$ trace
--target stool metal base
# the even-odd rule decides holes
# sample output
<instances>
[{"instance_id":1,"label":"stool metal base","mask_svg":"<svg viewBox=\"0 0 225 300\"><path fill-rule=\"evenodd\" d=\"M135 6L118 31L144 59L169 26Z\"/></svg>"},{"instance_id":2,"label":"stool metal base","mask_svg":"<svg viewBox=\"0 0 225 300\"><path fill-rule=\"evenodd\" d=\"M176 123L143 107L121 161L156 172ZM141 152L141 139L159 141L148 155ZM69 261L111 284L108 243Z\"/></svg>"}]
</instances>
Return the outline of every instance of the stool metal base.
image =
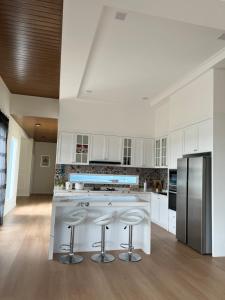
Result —
<instances>
[{"instance_id":1,"label":"stool metal base","mask_svg":"<svg viewBox=\"0 0 225 300\"><path fill-rule=\"evenodd\" d=\"M126 252L124 253L120 253L119 255L119 259L125 261L130 262L128 261L133 262L137 262L141 260L142 258L139 254L135 253L130 253Z\"/></svg>"},{"instance_id":2,"label":"stool metal base","mask_svg":"<svg viewBox=\"0 0 225 300\"><path fill-rule=\"evenodd\" d=\"M68 255L63 255L59 257L59 261L64 264L77 264L83 261L84 258L82 256L78 255L72 255L66 254Z\"/></svg>"},{"instance_id":3,"label":"stool metal base","mask_svg":"<svg viewBox=\"0 0 225 300\"><path fill-rule=\"evenodd\" d=\"M101 254L95 254L91 256L91 260L98 263L104 262L102 263L107 263L111 262L115 260L115 257L113 255L105 253L106 254L103 254L99 253Z\"/></svg>"}]
</instances>

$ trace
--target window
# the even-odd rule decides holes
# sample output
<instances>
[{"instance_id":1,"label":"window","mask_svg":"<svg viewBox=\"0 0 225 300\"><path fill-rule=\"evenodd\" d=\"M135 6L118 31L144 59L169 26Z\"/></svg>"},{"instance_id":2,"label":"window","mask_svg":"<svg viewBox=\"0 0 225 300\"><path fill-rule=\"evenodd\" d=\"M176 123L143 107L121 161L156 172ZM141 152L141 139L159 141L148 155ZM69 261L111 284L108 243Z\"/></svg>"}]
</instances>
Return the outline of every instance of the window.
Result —
<instances>
[{"instance_id":1,"label":"window","mask_svg":"<svg viewBox=\"0 0 225 300\"><path fill-rule=\"evenodd\" d=\"M7 199L11 199L14 195L15 182L16 164L16 159L18 148L18 142L16 138L12 137L10 144L9 157L9 161L7 177L7 184L6 195Z\"/></svg>"}]
</instances>

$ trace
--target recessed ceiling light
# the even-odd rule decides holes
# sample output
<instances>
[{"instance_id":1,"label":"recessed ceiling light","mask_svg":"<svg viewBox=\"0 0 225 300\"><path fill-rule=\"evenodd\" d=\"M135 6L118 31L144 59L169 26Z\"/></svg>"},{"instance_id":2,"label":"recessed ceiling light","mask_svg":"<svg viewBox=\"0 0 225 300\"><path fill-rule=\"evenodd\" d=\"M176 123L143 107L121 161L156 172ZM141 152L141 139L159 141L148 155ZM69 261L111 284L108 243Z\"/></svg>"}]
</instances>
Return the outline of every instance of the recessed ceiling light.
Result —
<instances>
[{"instance_id":1,"label":"recessed ceiling light","mask_svg":"<svg viewBox=\"0 0 225 300\"><path fill-rule=\"evenodd\" d=\"M145 101L150 99L148 98L150 97L144 96L146 97L142 97L142 100L146 100Z\"/></svg>"},{"instance_id":2,"label":"recessed ceiling light","mask_svg":"<svg viewBox=\"0 0 225 300\"><path fill-rule=\"evenodd\" d=\"M224 33L218 37L218 39L223 40L225 40L225 33Z\"/></svg>"},{"instance_id":3,"label":"recessed ceiling light","mask_svg":"<svg viewBox=\"0 0 225 300\"><path fill-rule=\"evenodd\" d=\"M40 123L36 123L35 126L36 127L40 127L42 125Z\"/></svg>"},{"instance_id":4,"label":"recessed ceiling light","mask_svg":"<svg viewBox=\"0 0 225 300\"><path fill-rule=\"evenodd\" d=\"M122 21L124 21L126 19L127 13L118 11L117 13L116 11L115 18L116 19Z\"/></svg>"},{"instance_id":5,"label":"recessed ceiling light","mask_svg":"<svg viewBox=\"0 0 225 300\"><path fill-rule=\"evenodd\" d=\"M92 93L92 90L86 90L86 93Z\"/></svg>"}]
</instances>

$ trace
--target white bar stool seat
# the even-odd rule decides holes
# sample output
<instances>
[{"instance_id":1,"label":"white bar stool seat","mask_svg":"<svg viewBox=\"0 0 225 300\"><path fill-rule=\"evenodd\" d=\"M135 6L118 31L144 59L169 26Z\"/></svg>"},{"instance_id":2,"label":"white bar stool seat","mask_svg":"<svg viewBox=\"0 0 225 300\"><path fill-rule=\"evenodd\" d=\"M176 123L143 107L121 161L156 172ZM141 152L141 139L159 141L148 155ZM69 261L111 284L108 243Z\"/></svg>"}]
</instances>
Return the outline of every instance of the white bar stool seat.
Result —
<instances>
[{"instance_id":1,"label":"white bar stool seat","mask_svg":"<svg viewBox=\"0 0 225 300\"><path fill-rule=\"evenodd\" d=\"M129 228L129 237L128 244L121 243L121 247L126 248L127 245L128 247L128 252L122 253L119 254L119 259L126 261L136 262L141 260L142 259L140 255L136 253L133 252L134 247L133 246L133 226L140 224L145 218L146 214L144 210L138 209L129 209L121 214L119 217L119 222L127 226L124 229L128 226Z\"/></svg>"},{"instance_id":2,"label":"white bar stool seat","mask_svg":"<svg viewBox=\"0 0 225 300\"><path fill-rule=\"evenodd\" d=\"M82 256L74 254L74 238L75 226L82 223L86 219L87 215L87 211L84 209L78 209L69 214L63 221L63 223L68 226L71 230L70 237L70 243L69 245L65 244L61 245L61 250L67 250L69 247L69 253L65 255L61 255L59 258L59 261L64 264L76 264L82 262L84 258Z\"/></svg>"},{"instance_id":3,"label":"white bar stool seat","mask_svg":"<svg viewBox=\"0 0 225 300\"><path fill-rule=\"evenodd\" d=\"M101 226L101 241L95 243L91 246L96 247L101 246L101 252L93 255L91 256L91 260L95 262L100 262L107 263L111 262L115 260L115 258L113 255L106 253L105 248L105 229L108 229L107 225L111 224L113 219L113 214L106 214L104 215L99 217L93 220L93 222L97 225Z\"/></svg>"}]
</instances>

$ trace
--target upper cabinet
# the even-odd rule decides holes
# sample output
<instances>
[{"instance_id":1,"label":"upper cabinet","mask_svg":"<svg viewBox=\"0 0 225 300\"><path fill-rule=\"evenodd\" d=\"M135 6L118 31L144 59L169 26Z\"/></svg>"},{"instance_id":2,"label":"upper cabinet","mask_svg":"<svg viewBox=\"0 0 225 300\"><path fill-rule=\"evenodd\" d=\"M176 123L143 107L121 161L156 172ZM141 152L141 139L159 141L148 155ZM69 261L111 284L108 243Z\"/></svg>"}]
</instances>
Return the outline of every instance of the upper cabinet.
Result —
<instances>
[{"instance_id":1,"label":"upper cabinet","mask_svg":"<svg viewBox=\"0 0 225 300\"><path fill-rule=\"evenodd\" d=\"M133 165L133 158L134 160L133 154L134 140L131 138L124 138L123 141L123 146L122 163L124 165Z\"/></svg>"},{"instance_id":2,"label":"upper cabinet","mask_svg":"<svg viewBox=\"0 0 225 300\"><path fill-rule=\"evenodd\" d=\"M172 169L177 169L177 160L178 158L182 158L183 153L184 135L183 130L178 130L169 134L169 149L168 153L169 157L169 168Z\"/></svg>"},{"instance_id":3,"label":"upper cabinet","mask_svg":"<svg viewBox=\"0 0 225 300\"><path fill-rule=\"evenodd\" d=\"M112 161L121 162L122 138L117 136L106 136L106 146L107 144L106 151L106 160Z\"/></svg>"},{"instance_id":4,"label":"upper cabinet","mask_svg":"<svg viewBox=\"0 0 225 300\"><path fill-rule=\"evenodd\" d=\"M213 124L211 119L210 119L188 127L184 129L184 154L189 154L205 152L211 152L213 149Z\"/></svg>"},{"instance_id":5,"label":"upper cabinet","mask_svg":"<svg viewBox=\"0 0 225 300\"><path fill-rule=\"evenodd\" d=\"M213 120L211 119L209 120L207 120L198 124L198 135L199 139L198 144L199 148L199 152L209 152L213 151Z\"/></svg>"},{"instance_id":6,"label":"upper cabinet","mask_svg":"<svg viewBox=\"0 0 225 300\"><path fill-rule=\"evenodd\" d=\"M121 137L114 136L96 135L92 135L91 138L91 147L90 160L93 161L108 161L121 162L121 149L122 141Z\"/></svg>"},{"instance_id":7,"label":"upper cabinet","mask_svg":"<svg viewBox=\"0 0 225 300\"><path fill-rule=\"evenodd\" d=\"M155 141L155 167L167 167L167 151L168 153L167 137L160 137L162 138L157 138Z\"/></svg>"},{"instance_id":8,"label":"upper cabinet","mask_svg":"<svg viewBox=\"0 0 225 300\"><path fill-rule=\"evenodd\" d=\"M154 140L152 139L143 139L143 167L150 168L154 167Z\"/></svg>"},{"instance_id":9,"label":"upper cabinet","mask_svg":"<svg viewBox=\"0 0 225 300\"><path fill-rule=\"evenodd\" d=\"M87 135L89 134L76 134L65 132L61 132L59 135L57 149L57 163L62 164L89 164L90 161L104 161L107 165L107 161L120 163L124 166L138 167L142 168L143 167L148 168L153 167L153 159L154 141L153 139L137 138L130 138L128 137L124 138L117 136L107 136L99 134Z\"/></svg>"},{"instance_id":10,"label":"upper cabinet","mask_svg":"<svg viewBox=\"0 0 225 300\"><path fill-rule=\"evenodd\" d=\"M193 125L184 129L184 153L186 154L190 154L198 152L198 126L194 125Z\"/></svg>"},{"instance_id":11,"label":"upper cabinet","mask_svg":"<svg viewBox=\"0 0 225 300\"><path fill-rule=\"evenodd\" d=\"M89 135L84 134L75 134L75 152L74 163L79 164L88 164L89 160Z\"/></svg>"},{"instance_id":12,"label":"upper cabinet","mask_svg":"<svg viewBox=\"0 0 225 300\"><path fill-rule=\"evenodd\" d=\"M59 164L71 164L73 160L73 153L74 139L74 135L73 133L63 132L58 136L57 149L57 157L56 162Z\"/></svg>"},{"instance_id":13,"label":"upper cabinet","mask_svg":"<svg viewBox=\"0 0 225 300\"><path fill-rule=\"evenodd\" d=\"M92 135L91 138L91 143L90 160L93 161L100 161L105 159L106 147L106 140L104 135Z\"/></svg>"}]
</instances>

